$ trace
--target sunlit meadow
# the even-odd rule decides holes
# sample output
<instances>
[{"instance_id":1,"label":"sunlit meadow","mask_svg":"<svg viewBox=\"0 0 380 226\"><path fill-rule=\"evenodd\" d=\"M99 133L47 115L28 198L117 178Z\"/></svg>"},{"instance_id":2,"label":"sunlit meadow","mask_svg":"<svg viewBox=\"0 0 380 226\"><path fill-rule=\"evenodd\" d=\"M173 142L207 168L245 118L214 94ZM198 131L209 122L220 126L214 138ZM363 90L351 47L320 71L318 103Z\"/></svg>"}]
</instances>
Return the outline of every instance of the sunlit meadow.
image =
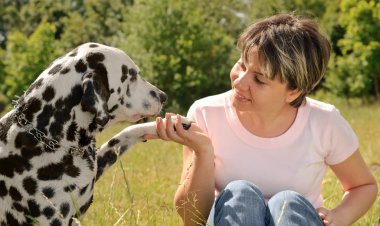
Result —
<instances>
[{"instance_id":1,"label":"sunlit meadow","mask_svg":"<svg viewBox=\"0 0 380 226\"><path fill-rule=\"evenodd\" d=\"M81 221L81 225L158 225L169 226L182 225L173 205L173 196L178 185L181 169L181 147L175 143L153 140L135 146L122 156L116 164L105 173L95 186L94 201L88 212ZM361 152L378 182L380 181L380 104L365 104L354 101L350 102L327 96L322 96L325 100L336 105L352 126L357 134L361 144ZM325 177L323 193L325 198L325 205L331 209L340 201L342 194L341 186L330 170ZM380 225L380 202L379 197L374 205L367 214L358 221L354 226L371 226ZM103 132L98 138L98 146L112 136L128 124L118 124Z\"/></svg>"}]
</instances>

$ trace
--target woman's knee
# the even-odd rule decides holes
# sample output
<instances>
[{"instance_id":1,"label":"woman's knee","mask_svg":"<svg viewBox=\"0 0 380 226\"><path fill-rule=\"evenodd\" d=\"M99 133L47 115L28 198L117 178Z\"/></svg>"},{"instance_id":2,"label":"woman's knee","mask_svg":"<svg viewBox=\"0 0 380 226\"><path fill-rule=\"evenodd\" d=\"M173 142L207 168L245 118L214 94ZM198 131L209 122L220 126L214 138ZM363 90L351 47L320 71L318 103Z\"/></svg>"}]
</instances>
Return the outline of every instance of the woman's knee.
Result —
<instances>
[{"instance_id":1,"label":"woman's knee","mask_svg":"<svg viewBox=\"0 0 380 226\"><path fill-rule=\"evenodd\" d=\"M221 193L215 203L213 210L209 219L216 225L262 225L254 222L264 222L268 221L269 217L269 211L262 193L258 187L252 183L242 180L238 180L229 183Z\"/></svg>"},{"instance_id":2,"label":"woman's knee","mask_svg":"<svg viewBox=\"0 0 380 226\"><path fill-rule=\"evenodd\" d=\"M318 215L315 209L311 203L304 197L300 194L294 191L286 190L288 191L283 191L278 193L271 198L268 203L269 208L272 216L275 222L282 218L286 222L310 222L310 225L320 225L320 220Z\"/></svg>"},{"instance_id":3,"label":"woman's knee","mask_svg":"<svg viewBox=\"0 0 380 226\"><path fill-rule=\"evenodd\" d=\"M281 204L285 202L288 203L295 203L305 205L312 207L312 205L307 199L297 192L290 190L284 190L286 191L282 191L274 195L269 201L270 204Z\"/></svg>"},{"instance_id":4,"label":"woman's knee","mask_svg":"<svg viewBox=\"0 0 380 226\"><path fill-rule=\"evenodd\" d=\"M248 181L244 180L236 180L231 182L224 188L223 192L224 191L227 191L232 193L235 195L250 195L254 196L263 197L262 193L258 187L254 184Z\"/></svg>"},{"instance_id":5,"label":"woman's knee","mask_svg":"<svg viewBox=\"0 0 380 226\"><path fill-rule=\"evenodd\" d=\"M242 201L245 203L250 202L257 202L262 204L265 205L265 200L259 188L254 184L248 181L242 180L237 180L229 183L220 194L218 199L217 202L221 201L222 202L233 199L233 200Z\"/></svg>"}]
</instances>

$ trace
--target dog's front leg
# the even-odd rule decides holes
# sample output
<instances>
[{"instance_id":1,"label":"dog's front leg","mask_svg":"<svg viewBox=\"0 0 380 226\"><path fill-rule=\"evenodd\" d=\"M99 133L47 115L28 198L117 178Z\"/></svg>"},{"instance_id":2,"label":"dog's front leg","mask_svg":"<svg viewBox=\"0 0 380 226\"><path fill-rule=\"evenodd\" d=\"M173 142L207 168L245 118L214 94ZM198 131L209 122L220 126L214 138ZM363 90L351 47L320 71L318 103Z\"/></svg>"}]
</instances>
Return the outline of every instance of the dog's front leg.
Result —
<instances>
[{"instance_id":1,"label":"dog's front leg","mask_svg":"<svg viewBox=\"0 0 380 226\"><path fill-rule=\"evenodd\" d=\"M155 122L149 122L145 123L133 125L126 128L119 133L113 137L99 148L97 152L97 174L96 179L97 181L104 171L116 162L118 156L123 154L130 148L137 143L144 141L143 135L150 134L154 135L157 134L155 126Z\"/></svg>"},{"instance_id":2,"label":"dog's front leg","mask_svg":"<svg viewBox=\"0 0 380 226\"><path fill-rule=\"evenodd\" d=\"M116 162L118 156L123 154L130 148L137 143L144 141L144 135L150 134L153 135L157 135L156 127L155 126L155 122L150 122L146 123L138 124L127 127L123 130L101 146L97 152L97 173L96 180L102 175L104 171ZM181 119L183 127L186 129L190 128L191 122L186 118L182 117Z\"/></svg>"}]
</instances>

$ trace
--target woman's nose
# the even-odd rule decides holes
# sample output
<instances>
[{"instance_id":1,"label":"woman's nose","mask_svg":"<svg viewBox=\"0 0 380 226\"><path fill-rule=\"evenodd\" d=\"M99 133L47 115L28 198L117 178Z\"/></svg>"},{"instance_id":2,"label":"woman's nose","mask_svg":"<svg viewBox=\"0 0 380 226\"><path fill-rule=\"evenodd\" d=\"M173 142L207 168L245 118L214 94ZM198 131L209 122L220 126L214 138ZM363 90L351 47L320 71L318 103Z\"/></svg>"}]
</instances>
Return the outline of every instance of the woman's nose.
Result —
<instances>
[{"instance_id":1,"label":"woman's nose","mask_svg":"<svg viewBox=\"0 0 380 226\"><path fill-rule=\"evenodd\" d=\"M248 89L249 85L248 77L246 72L241 72L241 74L240 72L234 82L235 87L239 89L244 90Z\"/></svg>"}]
</instances>

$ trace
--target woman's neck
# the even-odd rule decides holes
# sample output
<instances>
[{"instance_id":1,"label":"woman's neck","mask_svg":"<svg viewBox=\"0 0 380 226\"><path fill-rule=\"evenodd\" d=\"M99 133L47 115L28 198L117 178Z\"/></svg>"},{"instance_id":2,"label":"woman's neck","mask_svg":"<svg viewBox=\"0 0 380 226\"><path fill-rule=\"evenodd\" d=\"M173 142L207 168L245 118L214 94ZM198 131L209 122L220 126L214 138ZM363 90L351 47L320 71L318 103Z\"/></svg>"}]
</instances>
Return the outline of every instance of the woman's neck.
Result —
<instances>
[{"instance_id":1,"label":"woman's neck","mask_svg":"<svg viewBox=\"0 0 380 226\"><path fill-rule=\"evenodd\" d=\"M298 109L290 106L287 106L279 111L269 112L271 113L265 112L241 111L242 112L237 111L238 118L242 124L248 131L257 136L265 138L277 137L283 134L291 127L294 122L296 118Z\"/></svg>"}]
</instances>

